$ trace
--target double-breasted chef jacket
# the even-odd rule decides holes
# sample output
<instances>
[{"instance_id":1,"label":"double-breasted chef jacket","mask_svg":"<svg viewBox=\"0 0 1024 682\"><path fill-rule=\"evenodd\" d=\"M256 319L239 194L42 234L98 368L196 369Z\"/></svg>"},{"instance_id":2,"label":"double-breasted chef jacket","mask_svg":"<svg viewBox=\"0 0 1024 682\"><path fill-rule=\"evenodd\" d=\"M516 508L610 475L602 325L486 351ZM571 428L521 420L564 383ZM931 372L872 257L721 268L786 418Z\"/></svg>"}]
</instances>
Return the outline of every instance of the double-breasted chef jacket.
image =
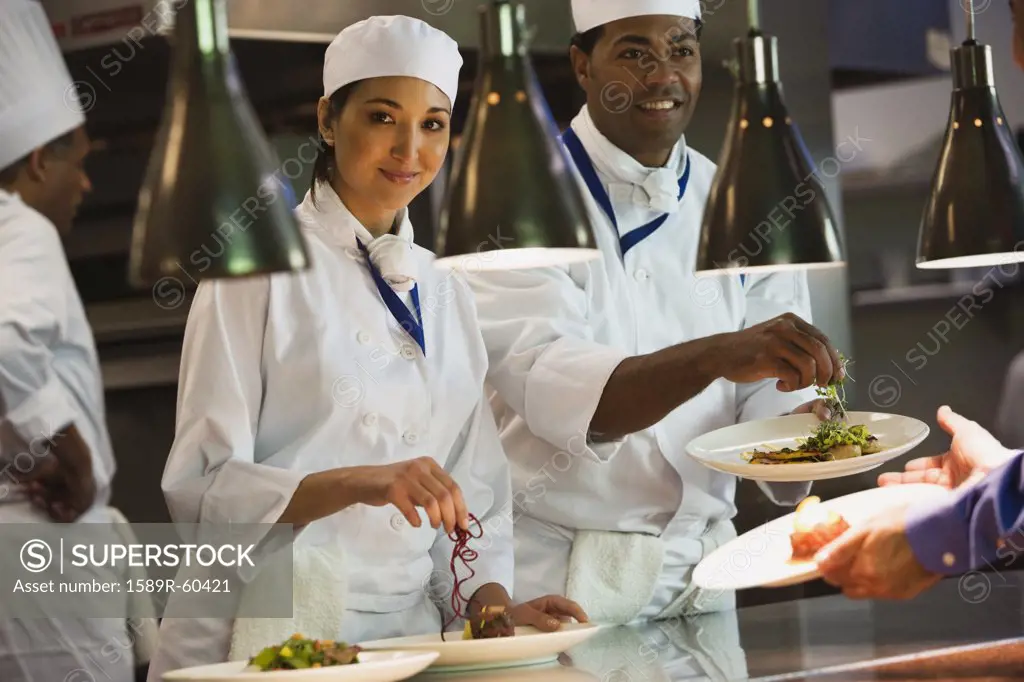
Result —
<instances>
[{"instance_id":1,"label":"double-breasted chef jacket","mask_svg":"<svg viewBox=\"0 0 1024 682\"><path fill-rule=\"evenodd\" d=\"M497 582L512 592L513 561L510 474L484 390L487 359L470 289L458 273L435 268L433 254L415 245L417 307L410 292L402 296L408 310L420 309L425 350L401 327L384 300L357 239L356 220L330 186L321 183L314 198L308 194L296 211L314 261L310 271L241 280L203 281L199 287L189 315L181 367L176 436L161 483L174 521L194 523L275 523L306 475L339 467L383 465L425 456L433 457L461 487L468 509L482 523L484 537L469 544L480 552L461 591L467 599L483 583ZM356 505L303 527L296 538L295 552L305 544L345 553L345 611L334 638L350 642L439 631L443 621L425 585L445 584L454 545L442 529L434 531L421 508L422 527L412 527L395 506ZM164 619L160 647L149 678L162 671L226 659L231 641L231 619ZM404 211L399 232L411 240L412 227Z\"/></svg>"}]
</instances>

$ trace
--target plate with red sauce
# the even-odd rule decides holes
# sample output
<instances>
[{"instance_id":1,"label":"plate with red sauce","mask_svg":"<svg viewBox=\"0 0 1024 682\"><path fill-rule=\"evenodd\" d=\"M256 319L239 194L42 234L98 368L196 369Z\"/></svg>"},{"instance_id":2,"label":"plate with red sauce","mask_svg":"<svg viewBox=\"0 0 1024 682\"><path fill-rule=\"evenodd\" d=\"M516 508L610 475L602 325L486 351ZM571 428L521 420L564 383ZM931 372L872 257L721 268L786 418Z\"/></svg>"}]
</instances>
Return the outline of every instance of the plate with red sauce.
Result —
<instances>
[{"instance_id":1,"label":"plate with red sauce","mask_svg":"<svg viewBox=\"0 0 1024 682\"><path fill-rule=\"evenodd\" d=\"M436 652L438 656L431 666L430 671L455 670L463 671L533 665L555 662L560 654L584 642L600 630L600 626L594 624L568 622L555 632L542 632L533 627L517 626L513 636L484 639L463 639L463 629L446 632L443 642L440 633L363 642L358 645L366 651L423 651Z\"/></svg>"},{"instance_id":2,"label":"plate with red sauce","mask_svg":"<svg viewBox=\"0 0 1024 682\"><path fill-rule=\"evenodd\" d=\"M694 570L692 579L695 585L706 590L737 590L767 587L782 587L811 581L821 577L812 555L822 546L835 537L847 526L853 528L873 517L904 505L933 500L937 502L952 493L944 487L930 484L906 484L873 488L814 504L814 498L801 503L798 510L751 530L717 549L702 560Z\"/></svg>"}]
</instances>

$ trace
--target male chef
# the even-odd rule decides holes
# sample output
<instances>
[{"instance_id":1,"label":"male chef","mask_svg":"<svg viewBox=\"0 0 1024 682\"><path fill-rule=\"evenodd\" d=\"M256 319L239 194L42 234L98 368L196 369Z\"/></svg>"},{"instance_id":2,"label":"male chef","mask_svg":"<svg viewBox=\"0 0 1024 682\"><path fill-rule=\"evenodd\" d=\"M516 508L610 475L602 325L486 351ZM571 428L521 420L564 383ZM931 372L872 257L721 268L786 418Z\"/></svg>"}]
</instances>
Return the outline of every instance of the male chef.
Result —
<instances>
[{"instance_id":1,"label":"male chef","mask_svg":"<svg viewBox=\"0 0 1024 682\"><path fill-rule=\"evenodd\" d=\"M697 277L695 265L702 214L716 166L688 144L684 134L701 89L699 0L572 0L577 33L571 45L571 62L588 101L562 137L588 202L602 259L566 267L479 274L473 278L483 332L490 356L493 404L513 471L517 599L567 592L596 622L621 623L734 608L734 593L697 591L691 584L691 571L708 552L733 537L735 478L706 468L688 456L684 448L693 437L733 424L800 411L823 413L811 384L825 385L844 376L836 348L811 324L807 280L802 272ZM808 492L808 485L792 484L776 489L775 503L793 504Z\"/></svg>"},{"instance_id":2,"label":"male chef","mask_svg":"<svg viewBox=\"0 0 1024 682\"><path fill-rule=\"evenodd\" d=\"M70 76L42 7L32 0L0 1L0 478L0 533L33 523L109 520L106 507L115 467L105 421L102 384L93 339L61 243L90 184L82 165L90 147ZM124 619L21 620L0 618L0 681L30 680L90 679L131 680L133 675L130 655L115 663L95 655L103 646L127 639Z\"/></svg>"}]
</instances>

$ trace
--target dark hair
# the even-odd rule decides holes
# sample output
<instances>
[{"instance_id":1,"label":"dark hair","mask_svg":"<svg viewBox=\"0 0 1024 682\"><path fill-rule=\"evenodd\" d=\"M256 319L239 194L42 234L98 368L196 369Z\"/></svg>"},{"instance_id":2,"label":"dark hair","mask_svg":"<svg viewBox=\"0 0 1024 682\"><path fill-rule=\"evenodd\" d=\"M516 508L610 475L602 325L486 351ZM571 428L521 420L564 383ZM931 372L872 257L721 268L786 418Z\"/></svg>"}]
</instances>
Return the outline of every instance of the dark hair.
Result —
<instances>
[{"instance_id":1,"label":"dark hair","mask_svg":"<svg viewBox=\"0 0 1024 682\"><path fill-rule=\"evenodd\" d=\"M589 56L591 55L597 43L604 34L604 26L598 26L582 33L576 33L572 38L571 45L576 47Z\"/></svg>"},{"instance_id":2,"label":"dark hair","mask_svg":"<svg viewBox=\"0 0 1024 682\"><path fill-rule=\"evenodd\" d=\"M0 186L9 186L16 182L21 171L29 162L30 157L34 150L5 168L0 170ZM45 153L49 153L58 155L69 150L74 144L74 137L75 129L49 142L42 147Z\"/></svg>"},{"instance_id":3,"label":"dark hair","mask_svg":"<svg viewBox=\"0 0 1024 682\"><path fill-rule=\"evenodd\" d=\"M318 142L319 152L314 165L310 191L314 202L316 198L316 185L322 182L329 183L332 179L334 171L334 147L328 144L319 133L319 120L318 122ZM329 120L333 121L339 117L352 93L359 82L353 82L342 87L332 94L329 100Z\"/></svg>"},{"instance_id":4,"label":"dark hair","mask_svg":"<svg viewBox=\"0 0 1024 682\"><path fill-rule=\"evenodd\" d=\"M600 25L582 33L576 33L572 38L571 45L576 47L589 56L591 55L597 43L604 36L604 26ZM701 39L703 24L701 20L695 20L695 34L698 41Z\"/></svg>"}]
</instances>

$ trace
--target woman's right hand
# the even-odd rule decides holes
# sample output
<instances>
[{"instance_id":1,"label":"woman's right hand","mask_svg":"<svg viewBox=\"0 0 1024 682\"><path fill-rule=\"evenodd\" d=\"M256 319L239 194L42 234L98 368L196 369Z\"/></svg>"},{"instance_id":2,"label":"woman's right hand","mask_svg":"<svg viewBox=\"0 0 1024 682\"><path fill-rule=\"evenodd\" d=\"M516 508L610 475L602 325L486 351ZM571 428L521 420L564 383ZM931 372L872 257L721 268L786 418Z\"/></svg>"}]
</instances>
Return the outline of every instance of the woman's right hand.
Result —
<instances>
[{"instance_id":1,"label":"woman's right hand","mask_svg":"<svg viewBox=\"0 0 1024 682\"><path fill-rule=\"evenodd\" d=\"M442 467L433 458L424 457L387 465L359 467L352 471L348 483L352 486L355 499L364 504L375 506L395 505L414 528L420 528L422 521L415 507L421 507L426 510L431 526L436 529L443 525L447 533L453 532L457 526L468 531L468 511L460 488Z\"/></svg>"}]
</instances>

